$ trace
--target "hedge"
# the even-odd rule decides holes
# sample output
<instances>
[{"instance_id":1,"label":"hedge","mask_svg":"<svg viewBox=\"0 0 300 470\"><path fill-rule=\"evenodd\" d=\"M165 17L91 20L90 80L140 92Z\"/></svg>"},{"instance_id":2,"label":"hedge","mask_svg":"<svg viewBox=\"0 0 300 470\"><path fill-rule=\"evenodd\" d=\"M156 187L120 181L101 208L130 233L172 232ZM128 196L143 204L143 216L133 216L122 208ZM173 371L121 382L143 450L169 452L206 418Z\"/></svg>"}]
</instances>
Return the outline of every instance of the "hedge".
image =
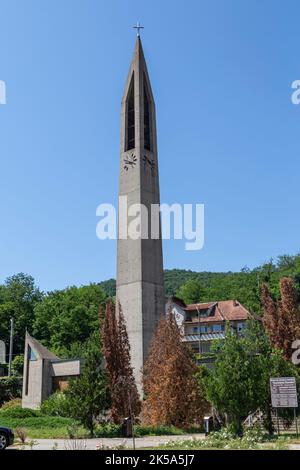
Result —
<instances>
[{"instance_id":1,"label":"hedge","mask_svg":"<svg viewBox=\"0 0 300 470\"><path fill-rule=\"evenodd\" d=\"M11 377L0 377L0 406L1 406L6 402L12 400L12 399L21 397L22 393L22 378L13 376Z\"/></svg>"}]
</instances>

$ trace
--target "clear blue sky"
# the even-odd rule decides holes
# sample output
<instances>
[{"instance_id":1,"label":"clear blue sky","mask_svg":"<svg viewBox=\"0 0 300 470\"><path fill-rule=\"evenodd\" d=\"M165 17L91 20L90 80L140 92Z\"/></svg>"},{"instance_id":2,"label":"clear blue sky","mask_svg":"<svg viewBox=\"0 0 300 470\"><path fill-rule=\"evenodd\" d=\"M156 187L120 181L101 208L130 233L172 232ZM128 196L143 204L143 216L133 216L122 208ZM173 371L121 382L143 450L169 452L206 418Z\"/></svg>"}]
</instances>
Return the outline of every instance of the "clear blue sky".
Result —
<instances>
[{"instance_id":1,"label":"clear blue sky","mask_svg":"<svg viewBox=\"0 0 300 470\"><path fill-rule=\"evenodd\" d=\"M164 242L164 263L166 268L219 271L238 270L247 264L250 268L282 253L294 254L300 250L299 185L300 157L300 107L291 103L291 82L300 78L299 41L300 3L296 0L180 0L0 0L0 79L7 83L7 106L0 106L0 145L1 167L0 203L0 283L8 276L21 271L32 274L43 290L95 282L115 276L116 242L98 241L95 232L97 220L95 213L98 203L117 202L119 158L119 117L121 97L135 41L135 34L131 27L138 19L144 24L143 43L157 106L161 193L162 202L204 203L206 208L205 248L198 252L186 252L182 241Z\"/></svg>"}]
</instances>

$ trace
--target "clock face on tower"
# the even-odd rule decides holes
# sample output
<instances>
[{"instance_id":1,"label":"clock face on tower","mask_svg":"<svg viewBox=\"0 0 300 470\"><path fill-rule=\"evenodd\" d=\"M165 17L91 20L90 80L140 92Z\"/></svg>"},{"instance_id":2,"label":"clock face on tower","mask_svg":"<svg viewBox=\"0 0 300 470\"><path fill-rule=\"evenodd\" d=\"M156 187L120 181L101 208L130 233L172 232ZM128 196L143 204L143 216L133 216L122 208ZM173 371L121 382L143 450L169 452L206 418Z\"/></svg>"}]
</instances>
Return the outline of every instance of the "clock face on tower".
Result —
<instances>
[{"instance_id":1,"label":"clock face on tower","mask_svg":"<svg viewBox=\"0 0 300 470\"><path fill-rule=\"evenodd\" d=\"M128 171L129 168L133 168L136 165L137 161L137 157L133 154L129 155L126 155L124 158L124 167L125 171Z\"/></svg>"}]
</instances>

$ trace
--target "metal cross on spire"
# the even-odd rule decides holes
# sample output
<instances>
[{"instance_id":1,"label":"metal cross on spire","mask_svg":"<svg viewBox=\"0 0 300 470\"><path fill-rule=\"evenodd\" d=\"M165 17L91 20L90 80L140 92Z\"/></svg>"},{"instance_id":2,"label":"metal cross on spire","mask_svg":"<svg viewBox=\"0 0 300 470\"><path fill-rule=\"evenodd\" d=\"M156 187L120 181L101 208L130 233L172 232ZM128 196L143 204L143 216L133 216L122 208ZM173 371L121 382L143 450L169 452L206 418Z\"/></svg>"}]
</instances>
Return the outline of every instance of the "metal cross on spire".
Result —
<instances>
[{"instance_id":1,"label":"metal cross on spire","mask_svg":"<svg viewBox=\"0 0 300 470\"><path fill-rule=\"evenodd\" d=\"M144 29L144 27L140 25L140 22L136 22L138 23L132 28L137 30L137 36L140 37L140 30L143 29Z\"/></svg>"}]
</instances>

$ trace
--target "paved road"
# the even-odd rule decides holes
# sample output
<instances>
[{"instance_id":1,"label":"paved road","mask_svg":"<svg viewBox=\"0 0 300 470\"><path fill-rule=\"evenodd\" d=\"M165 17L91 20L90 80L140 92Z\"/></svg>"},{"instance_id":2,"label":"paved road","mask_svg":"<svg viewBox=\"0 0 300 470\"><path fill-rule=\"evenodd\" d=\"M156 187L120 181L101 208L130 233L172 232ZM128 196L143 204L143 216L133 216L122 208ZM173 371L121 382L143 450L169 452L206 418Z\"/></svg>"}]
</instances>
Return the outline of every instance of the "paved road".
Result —
<instances>
[{"instance_id":1,"label":"paved road","mask_svg":"<svg viewBox=\"0 0 300 470\"><path fill-rule=\"evenodd\" d=\"M120 446L124 446L127 448L133 448L133 439L111 438L98 438L96 439L89 439L76 441L59 439L38 439L34 440L35 443L32 450L72 450L76 449L83 450L95 450L98 448L107 448L115 449ZM149 436L135 439L135 444L137 449L141 449L147 447L156 447L171 441L177 441L197 439L204 439L204 434L189 434L191 435L177 436ZM24 450L31 450L31 446L28 445L24 446Z\"/></svg>"},{"instance_id":2,"label":"paved road","mask_svg":"<svg viewBox=\"0 0 300 470\"><path fill-rule=\"evenodd\" d=\"M290 444L289 446L289 450L298 450L299 452L300 448L300 444Z\"/></svg>"}]
</instances>

